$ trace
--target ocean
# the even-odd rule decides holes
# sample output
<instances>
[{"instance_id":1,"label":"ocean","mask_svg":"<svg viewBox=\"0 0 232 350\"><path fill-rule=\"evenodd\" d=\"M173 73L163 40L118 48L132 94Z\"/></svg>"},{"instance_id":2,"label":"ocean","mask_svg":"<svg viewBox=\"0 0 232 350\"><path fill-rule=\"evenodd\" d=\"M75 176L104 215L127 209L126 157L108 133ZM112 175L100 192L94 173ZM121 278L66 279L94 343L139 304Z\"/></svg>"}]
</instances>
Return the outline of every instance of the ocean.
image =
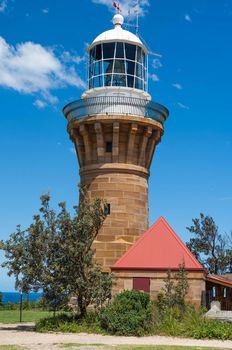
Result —
<instances>
[{"instance_id":1,"label":"ocean","mask_svg":"<svg viewBox=\"0 0 232 350\"><path fill-rule=\"evenodd\" d=\"M20 293L18 292L2 292L3 298L3 302L4 304L11 303L19 303L20 301ZM37 301L41 298L42 294L43 293L35 293L31 292L30 294L29 292L29 301ZM27 300L27 295L25 294L23 294L23 300Z\"/></svg>"}]
</instances>

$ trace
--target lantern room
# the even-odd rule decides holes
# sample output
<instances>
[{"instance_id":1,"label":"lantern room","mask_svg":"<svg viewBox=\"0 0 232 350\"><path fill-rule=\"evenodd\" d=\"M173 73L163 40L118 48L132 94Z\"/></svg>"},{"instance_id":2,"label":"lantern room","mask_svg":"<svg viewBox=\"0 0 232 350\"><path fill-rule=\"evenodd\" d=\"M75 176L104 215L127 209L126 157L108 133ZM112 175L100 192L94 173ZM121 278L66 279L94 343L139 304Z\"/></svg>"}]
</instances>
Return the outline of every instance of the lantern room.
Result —
<instances>
[{"instance_id":1,"label":"lantern room","mask_svg":"<svg viewBox=\"0 0 232 350\"><path fill-rule=\"evenodd\" d=\"M103 88L125 88L134 89L146 92L147 88L147 49L136 35L122 28L124 20L122 15L116 14L113 18L114 29L106 31L98 36L88 48L89 59L88 62L88 90Z\"/></svg>"}]
</instances>

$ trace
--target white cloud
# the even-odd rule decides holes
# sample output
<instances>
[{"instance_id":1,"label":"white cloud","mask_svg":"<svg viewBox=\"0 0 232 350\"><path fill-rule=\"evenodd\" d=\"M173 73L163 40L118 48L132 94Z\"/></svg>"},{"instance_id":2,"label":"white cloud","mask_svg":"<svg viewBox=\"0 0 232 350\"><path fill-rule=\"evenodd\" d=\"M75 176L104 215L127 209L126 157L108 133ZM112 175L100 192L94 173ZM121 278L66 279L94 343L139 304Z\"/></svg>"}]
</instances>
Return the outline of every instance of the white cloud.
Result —
<instances>
[{"instance_id":1,"label":"white cloud","mask_svg":"<svg viewBox=\"0 0 232 350\"><path fill-rule=\"evenodd\" d=\"M160 80L157 74L149 74L148 77L154 82L158 82Z\"/></svg>"},{"instance_id":2,"label":"white cloud","mask_svg":"<svg viewBox=\"0 0 232 350\"><path fill-rule=\"evenodd\" d=\"M0 12L4 12L6 10L7 6L7 1L6 0L2 0L1 2L0 0Z\"/></svg>"},{"instance_id":3,"label":"white cloud","mask_svg":"<svg viewBox=\"0 0 232 350\"><path fill-rule=\"evenodd\" d=\"M15 47L9 44L0 35L0 87L10 88L25 94L37 94L50 103L54 104L58 101L57 97L52 95L51 91L57 89L64 88L68 86L73 86L77 88L85 88L85 84L81 78L78 75L73 64L68 64L62 61L62 57L57 56L55 52L50 48L46 48L39 44L36 44L32 42L26 42L18 44Z\"/></svg>"},{"instance_id":4,"label":"white cloud","mask_svg":"<svg viewBox=\"0 0 232 350\"><path fill-rule=\"evenodd\" d=\"M39 99L38 99L32 104L35 106L40 109L41 109L47 106L47 103L46 102Z\"/></svg>"},{"instance_id":5,"label":"white cloud","mask_svg":"<svg viewBox=\"0 0 232 350\"><path fill-rule=\"evenodd\" d=\"M45 14L48 14L49 12L49 8L45 8L43 10L42 8L42 12Z\"/></svg>"},{"instance_id":6,"label":"white cloud","mask_svg":"<svg viewBox=\"0 0 232 350\"><path fill-rule=\"evenodd\" d=\"M86 60L86 56L82 56L82 57L78 55L73 55L69 52L68 51L64 51L61 56L61 57L63 61L64 62L71 63L69 62L78 64Z\"/></svg>"},{"instance_id":7,"label":"white cloud","mask_svg":"<svg viewBox=\"0 0 232 350\"><path fill-rule=\"evenodd\" d=\"M156 69L162 68L163 65L162 64L160 60L158 59L153 59L152 63L152 67Z\"/></svg>"},{"instance_id":8,"label":"white cloud","mask_svg":"<svg viewBox=\"0 0 232 350\"><path fill-rule=\"evenodd\" d=\"M128 11L130 8L130 16L132 20L136 15L136 11L135 2L134 0L121 0L120 2L120 6L122 15L127 16L128 16ZM140 16L144 16L146 14L146 10L150 5L150 1L148 0L140 0L138 8L138 11ZM113 1L111 0L92 0L93 3L100 4L107 6L111 12L114 12L115 10L113 6ZM118 1L114 1L117 3L118 5Z\"/></svg>"},{"instance_id":9,"label":"white cloud","mask_svg":"<svg viewBox=\"0 0 232 350\"><path fill-rule=\"evenodd\" d=\"M182 109L188 110L191 109L187 106L179 102L176 104Z\"/></svg>"},{"instance_id":10,"label":"white cloud","mask_svg":"<svg viewBox=\"0 0 232 350\"><path fill-rule=\"evenodd\" d=\"M172 86L179 90L182 90L183 88L183 86L179 83L173 83Z\"/></svg>"},{"instance_id":11,"label":"white cloud","mask_svg":"<svg viewBox=\"0 0 232 350\"><path fill-rule=\"evenodd\" d=\"M187 22L191 22L192 20L189 14L186 14L185 13L184 18Z\"/></svg>"}]
</instances>

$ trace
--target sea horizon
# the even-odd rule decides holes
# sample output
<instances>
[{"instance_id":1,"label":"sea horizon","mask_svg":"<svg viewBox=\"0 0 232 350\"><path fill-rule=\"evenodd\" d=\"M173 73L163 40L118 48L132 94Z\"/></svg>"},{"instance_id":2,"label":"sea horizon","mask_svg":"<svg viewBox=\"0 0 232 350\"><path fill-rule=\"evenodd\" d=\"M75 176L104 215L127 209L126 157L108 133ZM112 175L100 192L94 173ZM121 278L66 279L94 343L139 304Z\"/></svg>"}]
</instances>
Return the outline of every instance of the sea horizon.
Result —
<instances>
[{"instance_id":1,"label":"sea horizon","mask_svg":"<svg viewBox=\"0 0 232 350\"><path fill-rule=\"evenodd\" d=\"M12 303L19 303L20 301L20 293L16 291L14 292L1 292L2 294L3 300L3 304ZM31 292L28 294L23 293L23 300L33 301L37 301L41 298L42 294L41 292Z\"/></svg>"}]
</instances>

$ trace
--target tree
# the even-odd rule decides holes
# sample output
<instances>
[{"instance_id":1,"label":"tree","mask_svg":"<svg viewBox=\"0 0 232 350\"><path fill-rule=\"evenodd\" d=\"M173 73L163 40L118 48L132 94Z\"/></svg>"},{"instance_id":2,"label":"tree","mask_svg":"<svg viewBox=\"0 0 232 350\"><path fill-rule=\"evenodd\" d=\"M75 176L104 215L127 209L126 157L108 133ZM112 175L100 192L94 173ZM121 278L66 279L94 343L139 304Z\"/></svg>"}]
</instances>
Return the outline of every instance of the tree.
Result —
<instances>
[{"instance_id":1,"label":"tree","mask_svg":"<svg viewBox=\"0 0 232 350\"><path fill-rule=\"evenodd\" d=\"M67 210L64 202L59 204L60 211L57 215L54 210L50 208L50 195L45 195L41 196L41 203L40 214L33 216L33 222L25 231L18 226L16 232L12 234L6 242L1 242L2 249L4 249L6 260L2 265L9 268L8 275L14 275L16 279L16 289L26 292L30 290L43 290L43 296L54 311L65 304L70 297L76 297L81 317L85 315L88 305L93 304L97 306L101 305L105 300L111 297L112 279L111 274L106 274L101 271L101 267L94 261L94 251L92 248L92 244L98 233L102 225L105 218L104 209L104 203L101 199L97 198L91 201L85 188L80 188L80 206L75 208L73 218Z\"/></svg>"},{"instance_id":2,"label":"tree","mask_svg":"<svg viewBox=\"0 0 232 350\"><path fill-rule=\"evenodd\" d=\"M231 263L232 251L229 246L228 237L219 233L218 228L214 220L211 216L206 216L201 213L199 218L192 219L193 225L187 228L189 232L194 233L195 237L190 239L187 245L190 250L196 258L204 267L209 273L218 274L222 274L230 271L231 267L230 265Z\"/></svg>"},{"instance_id":3,"label":"tree","mask_svg":"<svg viewBox=\"0 0 232 350\"><path fill-rule=\"evenodd\" d=\"M187 272L185 268L185 264L179 264L179 270L172 276L171 270L167 271L167 276L164 280L164 286L161 291L158 295L157 300L157 304L160 311L163 312L170 308L175 307L175 306L183 310L185 307L185 297L189 290L189 286L187 276Z\"/></svg>"}]
</instances>

